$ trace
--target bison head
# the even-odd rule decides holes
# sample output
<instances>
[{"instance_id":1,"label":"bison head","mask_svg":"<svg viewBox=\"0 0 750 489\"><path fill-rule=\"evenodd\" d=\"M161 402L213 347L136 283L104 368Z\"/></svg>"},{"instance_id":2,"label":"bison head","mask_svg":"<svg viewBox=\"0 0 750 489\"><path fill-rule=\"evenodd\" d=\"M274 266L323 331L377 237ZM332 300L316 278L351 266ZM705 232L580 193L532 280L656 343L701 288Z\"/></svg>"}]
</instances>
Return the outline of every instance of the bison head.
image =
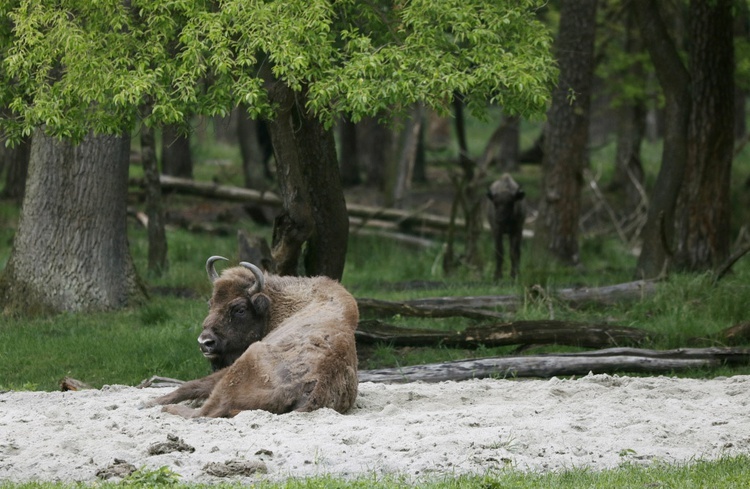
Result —
<instances>
[{"instance_id":1,"label":"bison head","mask_svg":"<svg viewBox=\"0 0 750 489\"><path fill-rule=\"evenodd\" d=\"M224 368L232 364L253 343L261 339L268 333L267 329L270 304L270 299L263 292L265 280L262 271L254 265L244 262L239 264L251 272L249 273L239 267L225 277L219 277L214 267L215 261L228 259L218 256L212 256L207 260L206 269L214 288L209 305L209 313L203 323L203 330L198 339L200 350L210 362L214 371Z\"/></svg>"},{"instance_id":2,"label":"bison head","mask_svg":"<svg viewBox=\"0 0 750 489\"><path fill-rule=\"evenodd\" d=\"M487 192L487 196L491 203L492 207L491 216L491 224L500 226L501 228L515 222L519 218L521 210L520 205L525 196L525 192L508 173L502 175L499 179L493 182Z\"/></svg>"}]
</instances>

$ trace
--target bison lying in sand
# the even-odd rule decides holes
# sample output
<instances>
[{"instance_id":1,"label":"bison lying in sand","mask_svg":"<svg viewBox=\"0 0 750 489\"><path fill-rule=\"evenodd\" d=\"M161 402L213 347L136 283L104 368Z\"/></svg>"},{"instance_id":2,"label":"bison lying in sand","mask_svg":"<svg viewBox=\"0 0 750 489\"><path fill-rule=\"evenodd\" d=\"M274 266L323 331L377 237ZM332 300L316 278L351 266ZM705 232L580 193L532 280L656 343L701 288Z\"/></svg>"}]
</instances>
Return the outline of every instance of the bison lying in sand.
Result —
<instances>
[{"instance_id":1,"label":"bison lying in sand","mask_svg":"<svg viewBox=\"0 0 750 489\"><path fill-rule=\"evenodd\" d=\"M493 235L496 264L494 277L499 280L502 276L504 254L503 235L508 235L509 239L511 270L510 274L511 278L517 278L519 271L521 242L526 212L524 200L524 191L510 175L506 173L491 184L487 194L490 203L487 214Z\"/></svg>"},{"instance_id":2,"label":"bison lying in sand","mask_svg":"<svg viewBox=\"0 0 750 489\"><path fill-rule=\"evenodd\" d=\"M244 410L260 409L279 414L294 411L310 411L325 407L344 413L353 406L358 390L356 345L354 334L358 321L358 311L355 299L337 282L326 277L301 278L266 275L254 265L242 262L239 267L228 268L219 276L214 268L214 262L226 258L210 257L205 266L214 286L209 313L204 321L199 343L202 352L211 362L216 371L209 376L185 383L173 392L154 400L152 404L163 404L165 411L187 417L231 417ZM198 410L177 403L188 400L206 399Z\"/></svg>"}]
</instances>

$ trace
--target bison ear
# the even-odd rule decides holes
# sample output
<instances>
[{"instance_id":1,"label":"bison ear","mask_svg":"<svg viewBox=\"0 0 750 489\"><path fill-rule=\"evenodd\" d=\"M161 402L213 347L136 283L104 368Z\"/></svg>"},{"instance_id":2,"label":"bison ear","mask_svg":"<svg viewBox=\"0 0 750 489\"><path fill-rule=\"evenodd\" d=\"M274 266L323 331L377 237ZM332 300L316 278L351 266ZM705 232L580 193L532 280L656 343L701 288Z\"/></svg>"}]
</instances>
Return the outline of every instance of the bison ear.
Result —
<instances>
[{"instance_id":1,"label":"bison ear","mask_svg":"<svg viewBox=\"0 0 750 489\"><path fill-rule=\"evenodd\" d=\"M525 196L525 191L521 188L519 188L516 192L515 196L515 200L522 200Z\"/></svg>"},{"instance_id":2,"label":"bison ear","mask_svg":"<svg viewBox=\"0 0 750 489\"><path fill-rule=\"evenodd\" d=\"M254 310L257 315L262 316L267 315L271 303L270 298L266 295L262 293L259 293L254 295L251 299L251 303Z\"/></svg>"}]
</instances>

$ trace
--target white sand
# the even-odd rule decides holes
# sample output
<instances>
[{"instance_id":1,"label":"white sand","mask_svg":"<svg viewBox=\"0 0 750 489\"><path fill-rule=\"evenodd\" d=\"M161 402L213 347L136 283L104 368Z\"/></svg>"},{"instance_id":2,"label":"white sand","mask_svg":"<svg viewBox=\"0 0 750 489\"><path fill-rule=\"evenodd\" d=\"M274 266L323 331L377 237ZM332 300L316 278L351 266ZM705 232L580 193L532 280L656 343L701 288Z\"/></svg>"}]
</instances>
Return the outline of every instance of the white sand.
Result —
<instances>
[{"instance_id":1,"label":"white sand","mask_svg":"<svg viewBox=\"0 0 750 489\"><path fill-rule=\"evenodd\" d=\"M59 393L11 392L0 394L0 480L95 481L97 472L120 458L137 467L157 468L165 466L182 476L180 480L211 483L226 480L206 473L206 464L233 460L262 461L267 469L266 475L234 476L228 480L278 479L327 473L350 478L365 473L396 473L419 479L483 472L508 466L523 470L546 471L585 466L600 470L626 463L682 462L750 452L750 376L705 380L615 377L604 375L592 375L576 380L487 380L405 385L361 384L356 409L344 416L330 410L276 416L262 411L243 412L234 419L208 419L186 420L161 412L159 407L138 409L143 402L164 393L165 389L107 386L101 390ZM195 450L149 456L149 446L166 441L169 434L178 437Z\"/></svg>"}]
</instances>

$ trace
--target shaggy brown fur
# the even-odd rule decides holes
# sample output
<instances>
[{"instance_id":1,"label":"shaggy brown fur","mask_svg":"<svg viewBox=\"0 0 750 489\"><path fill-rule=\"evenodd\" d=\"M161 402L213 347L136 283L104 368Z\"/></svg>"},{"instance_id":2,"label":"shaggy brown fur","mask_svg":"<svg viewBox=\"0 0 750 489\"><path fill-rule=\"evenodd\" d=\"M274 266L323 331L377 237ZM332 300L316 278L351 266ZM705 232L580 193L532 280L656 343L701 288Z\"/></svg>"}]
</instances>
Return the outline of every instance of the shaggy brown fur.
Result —
<instances>
[{"instance_id":1,"label":"shaggy brown fur","mask_svg":"<svg viewBox=\"0 0 750 489\"><path fill-rule=\"evenodd\" d=\"M310 411L327 406L343 414L353 406L358 389L356 348L354 334L358 321L358 311L355 299L337 282L326 277L301 278L265 275L265 283L260 292L248 295L256 281L252 271L244 267L233 267L225 270L215 281L209 311L201 337L225 338L240 329L247 331L235 337L252 342L234 363L204 378L185 383L172 393L154 400L153 404L168 404L163 410L186 417L231 417L244 410L260 409L279 414L294 411ZM207 399L201 408L195 409L175 403L195 399Z\"/></svg>"}]
</instances>

